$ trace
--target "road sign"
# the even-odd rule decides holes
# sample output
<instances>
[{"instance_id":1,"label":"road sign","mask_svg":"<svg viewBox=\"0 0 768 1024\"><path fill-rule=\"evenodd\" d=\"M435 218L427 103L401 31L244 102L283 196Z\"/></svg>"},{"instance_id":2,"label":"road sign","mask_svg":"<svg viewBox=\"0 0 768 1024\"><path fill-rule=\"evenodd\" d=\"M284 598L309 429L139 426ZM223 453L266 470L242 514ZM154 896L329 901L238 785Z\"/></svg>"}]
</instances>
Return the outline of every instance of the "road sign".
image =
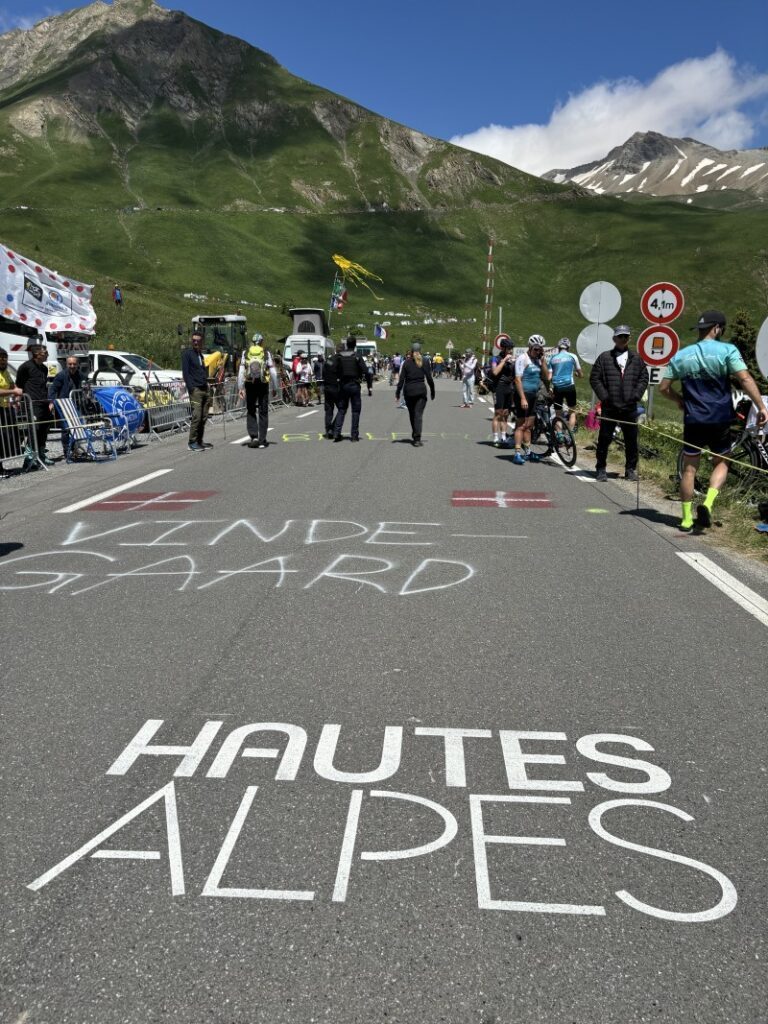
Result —
<instances>
[{"instance_id":1,"label":"road sign","mask_svg":"<svg viewBox=\"0 0 768 1024\"><path fill-rule=\"evenodd\" d=\"M449 339L445 344L445 348L449 351L451 351L454 347L454 346L453 342Z\"/></svg>"},{"instance_id":2,"label":"road sign","mask_svg":"<svg viewBox=\"0 0 768 1024\"><path fill-rule=\"evenodd\" d=\"M576 342L576 349L579 356L586 363L593 364L602 352L611 350L614 346L612 328L606 324L592 323L581 331Z\"/></svg>"},{"instance_id":3,"label":"road sign","mask_svg":"<svg viewBox=\"0 0 768 1024\"><path fill-rule=\"evenodd\" d=\"M650 366L666 366L679 349L679 337L672 328L664 325L654 325L645 329L638 338L637 347L638 353L646 364Z\"/></svg>"},{"instance_id":4,"label":"road sign","mask_svg":"<svg viewBox=\"0 0 768 1024\"><path fill-rule=\"evenodd\" d=\"M511 339L509 335L505 333L499 333L495 338L493 343L492 350L492 355L497 356L500 351L500 341L506 341L511 343Z\"/></svg>"},{"instance_id":5,"label":"road sign","mask_svg":"<svg viewBox=\"0 0 768 1024\"><path fill-rule=\"evenodd\" d=\"M581 295L579 302L580 309L585 319L593 323L606 323L615 317L621 306L621 296L618 290L613 284L603 281L599 281L591 284L585 288Z\"/></svg>"},{"instance_id":6,"label":"road sign","mask_svg":"<svg viewBox=\"0 0 768 1024\"><path fill-rule=\"evenodd\" d=\"M643 294L640 305L641 311L644 318L651 323L658 324L665 324L670 323L679 317L682 313L685 305L682 291L678 286L669 282L659 282L650 286Z\"/></svg>"},{"instance_id":7,"label":"road sign","mask_svg":"<svg viewBox=\"0 0 768 1024\"><path fill-rule=\"evenodd\" d=\"M664 372L664 366L648 366L649 381L649 385L654 386L659 384Z\"/></svg>"},{"instance_id":8,"label":"road sign","mask_svg":"<svg viewBox=\"0 0 768 1024\"><path fill-rule=\"evenodd\" d=\"M756 340L755 353L758 366L763 376L768 379L768 318L766 318L761 327Z\"/></svg>"}]
</instances>

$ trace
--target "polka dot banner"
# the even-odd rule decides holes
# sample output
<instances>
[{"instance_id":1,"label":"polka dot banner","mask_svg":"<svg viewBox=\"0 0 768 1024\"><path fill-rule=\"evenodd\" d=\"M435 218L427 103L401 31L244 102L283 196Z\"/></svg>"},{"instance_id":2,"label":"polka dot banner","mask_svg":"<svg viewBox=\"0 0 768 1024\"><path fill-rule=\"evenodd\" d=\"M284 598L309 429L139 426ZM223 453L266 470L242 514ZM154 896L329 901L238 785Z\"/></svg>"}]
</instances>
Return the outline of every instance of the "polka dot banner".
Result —
<instances>
[{"instance_id":1,"label":"polka dot banner","mask_svg":"<svg viewBox=\"0 0 768 1024\"><path fill-rule=\"evenodd\" d=\"M24 323L34 324L38 329L54 331L61 330L92 334L95 330L96 316L91 300L93 286L76 281L23 256L5 247L0 245L0 297L3 304L1 316Z\"/></svg>"}]
</instances>

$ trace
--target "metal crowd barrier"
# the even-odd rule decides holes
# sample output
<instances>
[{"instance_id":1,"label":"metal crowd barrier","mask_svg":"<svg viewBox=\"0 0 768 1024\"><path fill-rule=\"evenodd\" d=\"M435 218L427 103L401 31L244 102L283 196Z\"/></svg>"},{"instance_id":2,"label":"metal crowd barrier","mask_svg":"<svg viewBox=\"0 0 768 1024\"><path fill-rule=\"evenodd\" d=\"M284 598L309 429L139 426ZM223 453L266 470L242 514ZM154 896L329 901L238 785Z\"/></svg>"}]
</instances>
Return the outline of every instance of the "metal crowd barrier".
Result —
<instances>
[{"instance_id":1,"label":"metal crowd barrier","mask_svg":"<svg viewBox=\"0 0 768 1024\"><path fill-rule=\"evenodd\" d=\"M209 416L221 416L223 422L236 420L246 415L246 408L244 400L240 399L236 378L231 378L215 383L211 386L211 401L209 411Z\"/></svg>"},{"instance_id":2,"label":"metal crowd barrier","mask_svg":"<svg viewBox=\"0 0 768 1024\"><path fill-rule=\"evenodd\" d=\"M39 450L37 431L37 427L46 421L42 416L35 417L33 404L28 395L0 399L0 460L3 475L12 475L37 469L47 470L44 460L44 453ZM54 424L54 415L46 411L50 424Z\"/></svg>"},{"instance_id":3,"label":"metal crowd barrier","mask_svg":"<svg viewBox=\"0 0 768 1024\"><path fill-rule=\"evenodd\" d=\"M188 429L191 419L191 404L185 393L183 397L178 390L168 389L164 386L148 389L141 400L145 410L145 421L150 441L163 439L162 434L166 433L175 434Z\"/></svg>"}]
</instances>

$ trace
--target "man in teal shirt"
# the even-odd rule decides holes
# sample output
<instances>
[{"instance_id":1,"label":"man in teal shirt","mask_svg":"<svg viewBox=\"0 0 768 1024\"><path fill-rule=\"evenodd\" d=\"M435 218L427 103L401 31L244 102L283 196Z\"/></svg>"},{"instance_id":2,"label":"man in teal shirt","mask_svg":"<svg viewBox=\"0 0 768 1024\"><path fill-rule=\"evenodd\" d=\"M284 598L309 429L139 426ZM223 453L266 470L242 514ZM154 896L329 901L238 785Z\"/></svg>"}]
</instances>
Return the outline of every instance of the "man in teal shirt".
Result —
<instances>
[{"instance_id":1,"label":"man in teal shirt","mask_svg":"<svg viewBox=\"0 0 768 1024\"><path fill-rule=\"evenodd\" d=\"M750 398L758 411L757 420L759 428L764 425L767 417L759 389L748 371L741 355L735 346L721 340L726 328L726 316L719 309L702 312L697 325L700 340L679 352L666 367L660 386L660 393L675 402L684 413L683 472L680 487L682 516L679 527L682 532L690 533L694 526L692 507L696 473L702 448L712 452L714 465L705 499L697 508L696 523L699 527L710 527L713 504L727 477L729 464L723 457L731 448L730 425L733 419L733 406L731 394L731 379L735 378L739 386ZM673 390L672 382L681 380L682 395Z\"/></svg>"}]
</instances>

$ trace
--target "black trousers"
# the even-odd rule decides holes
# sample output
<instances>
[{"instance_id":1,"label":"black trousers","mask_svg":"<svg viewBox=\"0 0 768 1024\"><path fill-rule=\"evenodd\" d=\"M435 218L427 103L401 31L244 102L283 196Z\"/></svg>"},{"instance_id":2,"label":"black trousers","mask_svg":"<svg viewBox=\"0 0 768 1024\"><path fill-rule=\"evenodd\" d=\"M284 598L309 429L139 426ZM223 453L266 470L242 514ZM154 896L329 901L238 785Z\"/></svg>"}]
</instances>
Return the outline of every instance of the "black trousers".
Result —
<instances>
[{"instance_id":1,"label":"black trousers","mask_svg":"<svg viewBox=\"0 0 768 1024\"><path fill-rule=\"evenodd\" d=\"M247 417L246 422L248 433L252 439L256 439L261 443L266 442L267 438L269 406L269 382L246 381L244 385L245 392Z\"/></svg>"},{"instance_id":2,"label":"black trousers","mask_svg":"<svg viewBox=\"0 0 768 1024\"><path fill-rule=\"evenodd\" d=\"M42 456L44 450L47 444L48 436L53 424L54 413L49 408L49 403L46 401L34 401L32 404L34 427L38 452Z\"/></svg>"},{"instance_id":3,"label":"black trousers","mask_svg":"<svg viewBox=\"0 0 768 1024\"><path fill-rule=\"evenodd\" d=\"M623 434L625 447L625 472L637 470L638 456L638 427L634 425L625 425L619 424ZM602 419L597 442L596 470L604 470L606 466L608 449L614 435L616 424ZM605 413L616 419L635 420L637 415L622 413Z\"/></svg>"},{"instance_id":4,"label":"black trousers","mask_svg":"<svg viewBox=\"0 0 768 1024\"><path fill-rule=\"evenodd\" d=\"M334 423L340 404L340 393L338 389L324 385L324 402L325 424L325 433L329 434L334 432Z\"/></svg>"},{"instance_id":5,"label":"black trousers","mask_svg":"<svg viewBox=\"0 0 768 1024\"><path fill-rule=\"evenodd\" d=\"M347 410L350 405L352 410L351 437L359 437L359 422L362 405L360 384L356 382L348 382L342 384L339 398L338 411L335 422L334 432L336 436L340 436Z\"/></svg>"},{"instance_id":6,"label":"black trousers","mask_svg":"<svg viewBox=\"0 0 768 1024\"><path fill-rule=\"evenodd\" d=\"M421 440L423 415L427 401L427 397L425 393L424 395L403 396L404 398L409 415L412 431L412 437L414 441Z\"/></svg>"}]
</instances>

